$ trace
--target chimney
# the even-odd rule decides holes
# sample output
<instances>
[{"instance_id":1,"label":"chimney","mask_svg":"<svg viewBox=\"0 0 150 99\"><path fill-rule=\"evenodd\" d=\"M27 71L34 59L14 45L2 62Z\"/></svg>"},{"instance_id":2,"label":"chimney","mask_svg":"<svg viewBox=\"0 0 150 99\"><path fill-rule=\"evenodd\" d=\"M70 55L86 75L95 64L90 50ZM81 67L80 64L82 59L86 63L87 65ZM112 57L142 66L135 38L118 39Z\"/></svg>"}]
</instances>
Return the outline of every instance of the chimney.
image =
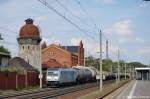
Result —
<instances>
[{"instance_id":1,"label":"chimney","mask_svg":"<svg viewBox=\"0 0 150 99\"><path fill-rule=\"evenodd\" d=\"M29 18L25 20L26 24L33 24L33 19Z\"/></svg>"},{"instance_id":2,"label":"chimney","mask_svg":"<svg viewBox=\"0 0 150 99\"><path fill-rule=\"evenodd\" d=\"M78 47L78 65L83 65L83 61L85 61L83 60L84 59L82 54L83 54L83 43L82 43L82 40L80 41L80 43L79 43L79 47ZM83 58L83 59L82 59Z\"/></svg>"}]
</instances>

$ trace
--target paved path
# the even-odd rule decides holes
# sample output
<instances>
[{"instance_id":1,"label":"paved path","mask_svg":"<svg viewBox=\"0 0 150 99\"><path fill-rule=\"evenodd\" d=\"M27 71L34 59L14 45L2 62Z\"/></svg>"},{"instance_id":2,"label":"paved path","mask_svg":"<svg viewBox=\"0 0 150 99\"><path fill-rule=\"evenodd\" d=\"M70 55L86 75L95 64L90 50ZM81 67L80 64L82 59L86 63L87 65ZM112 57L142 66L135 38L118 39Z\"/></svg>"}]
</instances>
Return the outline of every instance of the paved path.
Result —
<instances>
[{"instance_id":1,"label":"paved path","mask_svg":"<svg viewBox=\"0 0 150 99\"><path fill-rule=\"evenodd\" d=\"M109 95L110 96L105 97L105 99L150 99L150 81L144 81L138 80L134 80L120 88L116 91Z\"/></svg>"}]
</instances>

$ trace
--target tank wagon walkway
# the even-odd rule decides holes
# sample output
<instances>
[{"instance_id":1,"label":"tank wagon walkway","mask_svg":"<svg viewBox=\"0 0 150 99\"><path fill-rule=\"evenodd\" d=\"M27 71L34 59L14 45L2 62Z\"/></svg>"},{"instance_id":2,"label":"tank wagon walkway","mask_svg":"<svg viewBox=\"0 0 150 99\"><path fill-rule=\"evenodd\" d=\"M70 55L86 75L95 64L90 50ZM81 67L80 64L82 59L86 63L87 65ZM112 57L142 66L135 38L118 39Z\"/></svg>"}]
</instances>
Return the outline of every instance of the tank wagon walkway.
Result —
<instances>
[{"instance_id":1,"label":"tank wagon walkway","mask_svg":"<svg viewBox=\"0 0 150 99\"><path fill-rule=\"evenodd\" d=\"M103 99L150 99L150 81L146 80L134 80L129 83L120 88L119 89Z\"/></svg>"}]
</instances>

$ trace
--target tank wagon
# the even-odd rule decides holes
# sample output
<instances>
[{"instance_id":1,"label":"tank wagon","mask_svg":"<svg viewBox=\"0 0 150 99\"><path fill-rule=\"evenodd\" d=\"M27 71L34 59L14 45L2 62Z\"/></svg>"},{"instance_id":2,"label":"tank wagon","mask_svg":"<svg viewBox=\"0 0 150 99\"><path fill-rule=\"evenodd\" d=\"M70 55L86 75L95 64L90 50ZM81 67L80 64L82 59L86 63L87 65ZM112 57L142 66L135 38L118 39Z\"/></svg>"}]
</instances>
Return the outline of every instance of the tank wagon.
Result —
<instances>
[{"instance_id":1,"label":"tank wagon","mask_svg":"<svg viewBox=\"0 0 150 99\"><path fill-rule=\"evenodd\" d=\"M94 81L96 81L96 71L93 69L89 67L79 66L73 66L72 68L76 70L77 77L76 80L77 83L84 83Z\"/></svg>"},{"instance_id":2,"label":"tank wagon","mask_svg":"<svg viewBox=\"0 0 150 99\"><path fill-rule=\"evenodd\" d=\"M62 85L67 84L76 83L76 73L75 69L69 68L51 68L47 69L47 76L46 77L47 85L57 85L55 86L59 85Z\"/></svg>"}]
</instances>

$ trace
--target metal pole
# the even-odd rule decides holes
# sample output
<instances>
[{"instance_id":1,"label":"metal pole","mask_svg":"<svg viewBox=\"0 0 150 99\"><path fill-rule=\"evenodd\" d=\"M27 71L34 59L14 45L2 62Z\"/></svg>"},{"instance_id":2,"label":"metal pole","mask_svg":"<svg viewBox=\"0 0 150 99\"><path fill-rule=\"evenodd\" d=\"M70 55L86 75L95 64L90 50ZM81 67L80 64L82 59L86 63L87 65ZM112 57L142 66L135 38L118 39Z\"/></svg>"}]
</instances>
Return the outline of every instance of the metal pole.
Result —
<instances>
[{"instance_id":1,"label":"metal pole","mask_svg":"<svg viewBox=\"0 0 150 99\"><path fill-rule=\"evenodd\" d=\"M120 80L120 52L118 47L118 75L117 79L118 77L118 83Z\"/></svg>"},{"instance_id":2,"label":"metal pole","mask_svg":"<svg viewBox=\"0 0 150 99\"><path fill-rule=\"evenodd\" d=\"M126 70L127 64L125 62L125 80L126 78Z\"/></svg>"},{"instance_id":3,"label":"metal pole","mask_svg":"<svg viewBox=\"0 0 150 99\"><path fill-rule=\"evenodd\" d=\"M109 59L108 48L108 40L106 40L106 59Z\"/></svg>"},{"instance_id":4,"label":"metal pole","mask_svg":"<svg viewBox=\"0 0 150 99\"><path fill-rule=\"evenodd\" d=\"M84 56L84 68L85 66L85 54Z\"/></svg>"},{"instance_id":5,"label":"metal pole","mask_svg":"<svg viewBox=\"0 0 150 99\"><path fill-rule=\"evenodd\" d=\"M111 73L113 73L113 67L111 63Z\"/></svg>"},{"instance_id":6,"label":"metal pole","mask_svg":"<svg viewBox=\"0 0 150 99\"><path fill-rule=\"evenodd\" d=\"M1 35L1 32L0 34L0 40L4 40L3 39Z\"/></svg>"},{"instance_id":7,"label":"metal pole","mask_svg":"<svg viewBox=\"0 0 150 99\"><path fill-rule=\"evenodd\" d=\"M102 33L100 29L100 61L99 59L100 67L100 91L102 91L103 84L102 79L103 79L102 76Z\"/></svg>"},{"instance_id":8,"label":"metal pole","mask_svg":"<svg viewBox=\"0 0 150 99\"><path fill-rule=\"evenodd\" d=\"M42 88L42 75L43 77L42 73L42 69L41 56L41 45L39 45L40 47L40 65L39 63L40 67L39 70L40 68L39 72L40 71L39 77L40 81L40 88Z\"/></svg>"},{"instance_id":9,"label":"metal pole","mask_svg":"<svg viewBox=\"0 0 150 99\"><path fill-rule=\"evenodd\" d=\"M4 39L1 37L1 32L0 34L0 41ZM1 65L0 67L0 72L1 70Z\"/></svg>"}]
</instances>

